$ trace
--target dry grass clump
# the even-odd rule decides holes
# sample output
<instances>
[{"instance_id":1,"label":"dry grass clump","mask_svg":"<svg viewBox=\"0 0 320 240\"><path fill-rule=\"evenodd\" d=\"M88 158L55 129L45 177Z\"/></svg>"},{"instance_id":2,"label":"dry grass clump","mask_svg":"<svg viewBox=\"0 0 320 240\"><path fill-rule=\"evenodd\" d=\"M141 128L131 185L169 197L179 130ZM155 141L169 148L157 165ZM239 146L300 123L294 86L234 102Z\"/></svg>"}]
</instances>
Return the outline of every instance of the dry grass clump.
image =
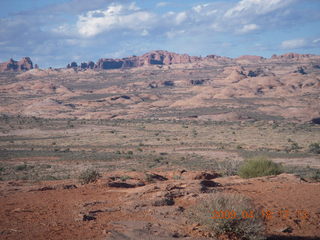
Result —
<instances>
[{"instance_id":1,"label":"dry grass clump","mask_svg":"<svg viewBox=\"0 0 320 240\"><path fill-rule=\"evenodd\" d=\"M211 194L198 205L189 211L189 215L192 220L200 224L208 230L218 237L222 235L226 236L231 239L254 240L260 240L265 239L264 234L264 224L261 216L251 201L251 200L239 194L225 193L215 193Z\"/></svg>"},{"instance_id":2,"label":"dry grass clump","mask_svg":"<svg viewBox=\"0 0 320 240\"><path fill-rule=\"evenodd\" d=\"M86 184L97 181L101 176L101 174L97 171L92 169L88 169L84 171L79 175L79 180L81 184Z\"/></svg>"}]
</instances>

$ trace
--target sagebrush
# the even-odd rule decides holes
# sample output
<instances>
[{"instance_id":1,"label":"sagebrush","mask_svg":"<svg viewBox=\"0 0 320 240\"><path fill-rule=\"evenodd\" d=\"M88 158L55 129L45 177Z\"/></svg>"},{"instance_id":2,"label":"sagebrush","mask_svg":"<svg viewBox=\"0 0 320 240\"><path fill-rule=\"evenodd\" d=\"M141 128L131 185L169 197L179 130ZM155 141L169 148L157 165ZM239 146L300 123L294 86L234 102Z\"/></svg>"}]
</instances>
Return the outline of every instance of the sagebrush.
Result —
<instances>
[{"instance_id":1,"label":"sagebrush","mask_svg":"<svg viewBox=\"0 0 320 240\"><path fill-rule=\"evenodd\" d=\"M79 175L79 180L81 184L86 184L97 181L101 176L101 174L97 171L92 169L88 169L84 171Z\"/></svg>"},{"instance_id":2,"label":"sagebrush","mask_svg":"<svg viewBox=\"0 0 320 240\"><path fill-rule=\"evenodd\" d=\"M207 230L211 232L217 237L223 235L232 238L236 237L237 239L248 240L260 240L265 239L264 234L265 229L263 220L257 209L256 209L251 200L239 194L227 193L215 193L209 195L201 202L197 206L192 208L188 213L190 219L202 225ZM220 215L221 218L214 217L214 211L217 211L221 213L232 212L236 215L232 218L226 215L224 216ZM251 216L249 218L250 212Z\"/></svg>"},{"instance_id":3,"label":"sagebrush","mask_svg":"<svg viewBox=\"0 0 320 240\"><path fill-rule=\"evenodd\" d=\"M273 175L277 175L283 172L283 169L281 165L274 162L270 160L265 157L255 157L249 159L245 161L241 167L239 168L238 175L243 178L250 178L266 176Z\"/></svg>"}]
</instances>

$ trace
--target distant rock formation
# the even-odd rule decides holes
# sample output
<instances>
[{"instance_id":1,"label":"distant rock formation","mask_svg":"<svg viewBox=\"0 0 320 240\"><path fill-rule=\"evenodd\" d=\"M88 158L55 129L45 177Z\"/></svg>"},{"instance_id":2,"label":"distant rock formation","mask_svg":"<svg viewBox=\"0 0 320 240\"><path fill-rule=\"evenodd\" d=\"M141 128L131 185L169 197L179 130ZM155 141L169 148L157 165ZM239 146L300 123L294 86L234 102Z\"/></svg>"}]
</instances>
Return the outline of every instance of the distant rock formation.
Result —
<instances>
[{"instance_id":1,"label":"distant rock formation","mask_svg":"<svg viewBox=\"0 0 320 240\"><path fill-rule=\"evenodd\" d=\"M107 58L101 58L95 63L91 61L87 63L82 63L78 65L75 61L67 65L67 68L72 68L80 70L93 69L101 70L118 69L132 68L137 67L155 65L163 65L167 66L175 64L183 64L194 63L204 61L214 61L221 64L229 63L244 62L242 61L251 62L257 62L285 60L286 61L294 61L311 58L315 56L311 54L305 54L289 53L277 56L278 55L274 55L268 59L260 56L250 55L244 55L234 59L226 57L215 55L208 55L205 57L201 57L191 56L187 54L181 54L161 50L151 51L140 56L132 56L124 58L119 59ZM260 76L263 74L260 72L250 72L249 76Z\"/></svg>"},{"instance_id":2,"label":"distant rock formation","mask_svg":"<svg viewBox=\"0 0 320 240\"><path fill-rule=\"evenodd\" d=\"M155 51L144 54L140 58L144 59L143 60L143 64L146 65L159 64L164 65L179 64L183 64L190 63L202 60L202 58L198 57L190 56L186 54L179 54L166 51Z\"/></svg>"},{"instance_id":3,"label":"distant rock formation","mask_svg":"<svg viewBox=\"0 0 320 240\"><path fill-rule=\"evenodd\" d=\"M209 61L214 61L221 64L230 63L234 63L240 61L258 62L269 61L285 60L292 61L311 58L317 55L307 54L287 53L279 56L275 55L268 59L260 56L248 55L244 55L234 59L226 57L215 55L208 55L204 57L189 56L188 54L180 54L161 50L157 50L146 53L141 56L132 56L124 58L119 59L107 58L103 58L99 59L96 63L90 61L86 63L84 62L78 65L75 61L67 65L67 68L72 68L80 70L93 69L101 70L118 69L132 68L137 67L155 65L164 65L168 66L174 64L181 64L194 63L199 62L204 60ZM263 74L260 72L250 72L249 76L260 76Z\"/></svg>"},{"instance_id":4,"label":"distant rock formation","mask_svg":"<svg viewBox=\"0 0 320 240\"><path fill-rule=\"evenodd\" d=\"M241 56L235 59L238 60L242 60L255 61L259 61L264 59L264 58L260 56L250 55L245 55Z\"/></svg>"},{"instance_id":5,"label":"distant rock formation","mask_svg":"<svg viewBox=\"0 0 320 240\"><path fill-rule=\"evenodd\" d=\"M10 60L6 62L0 63L0 72L11 71L26 71L32 69L33 69L33 64L30 58L29 57L25 57L18 61L14 61L16 60L10 59Z\"/></svg>"},{"instance_id":6,"label":"distant rock formation","mask_svg":"<svg viewBox=\"0 0 320 240\"><path fill-rule=\"evenodd\" d=\"M279 55L279 56L275 54L273 55L272 55L271 59L294 59L309 58L314 56L316 55L310 54L306 54L290 53L285 53L287 54Z\"/></svg>"},{"instance_id":7,"label":"distant rock formation","mask_svg":"<svg viewBox=\"0 0 320 240\"><path fill-rule=\"evenodd\" d=\"M223 57L217 55L211 54L212 55L207 55L207 57L205 58L210 59L219 59Z\"/></svg>"},{"instance_id":8,"label":"distant rock formation","mask_svg":"<svg viewBox=\"0 0 320 240\"><path fill-rule=\"evenodd\" d=\"M68 67L66 68L77 68L78 66L76 62L72 62L66 66Z\"/></svg>"},{"instance_id":9,"label":"distant rock formation","mask_svg":"<svg viewBox=\"0 0 320 240\"><path fill-rule=\"evenodd\" d=\"M145 54L141 56L133 56L120 59L104 58L99 59L95 65L93 62L85 63L81 63L80 67L75 63L68 64L66 68L71 68L92 69L114 69L129 68L145 66L152 65L164 65L181 64L192 63L203 59L199 57L190 56L186 54L179 54L171 52L159 50L157 51L152 51Z\"/></svg>"}]
</instances>

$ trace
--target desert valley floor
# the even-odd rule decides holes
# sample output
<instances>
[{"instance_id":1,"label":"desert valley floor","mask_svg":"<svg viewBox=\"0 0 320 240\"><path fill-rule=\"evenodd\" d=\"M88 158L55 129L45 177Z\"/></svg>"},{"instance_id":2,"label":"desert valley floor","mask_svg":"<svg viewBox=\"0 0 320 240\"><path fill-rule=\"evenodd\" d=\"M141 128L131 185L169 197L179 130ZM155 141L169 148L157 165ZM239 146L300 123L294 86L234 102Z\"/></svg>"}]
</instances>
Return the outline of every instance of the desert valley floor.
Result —
<instances>
[{"instance_id":1,"label":"desert valley floor","mask_svg":"<svg viewBox=\"0 0 320 240\"><path fill-rule=\"evenodd\" d=\"M4 71L0 76L0 239L189 239L277 239L320 239L320 206L320 56L288 54L267 59L255 58L249 56L236 59L208 58L190 63L166 65L153 64L139 67L101 70L75 68L55 69L34 69L22 72ZM243 238L236 234L216 234L191 216L193 211L214 194L242 195L251 200L255 215L272 214L261 216L264 227L259 236ZM282 168L282 174L245 179L238 176L238 171L244 160L256 157L270 159ZM80 182L82 174L90 170L100 174L97 181L86 184ZM216 221L210 218L213 209L207 208L208 220Z\"/></svg>"}]
</instances>

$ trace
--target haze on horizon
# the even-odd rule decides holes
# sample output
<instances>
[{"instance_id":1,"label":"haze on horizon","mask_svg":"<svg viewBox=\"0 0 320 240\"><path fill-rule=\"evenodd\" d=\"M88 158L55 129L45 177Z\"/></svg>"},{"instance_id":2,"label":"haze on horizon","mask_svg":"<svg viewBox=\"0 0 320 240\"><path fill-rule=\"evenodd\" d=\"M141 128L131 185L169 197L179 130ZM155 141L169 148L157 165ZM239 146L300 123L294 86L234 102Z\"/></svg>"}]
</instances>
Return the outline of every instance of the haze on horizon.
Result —
<instances>
[{"instance_id":1,"label":"haze on horizon","mask_svg":"<svg viewBox=\"0 0 320 240\"><path fill-rule=\"evenodd\" d=\"M230 57L236 57L242 55L256 55L269 57L273 54L279 54L290 52L320 54L320 1L316 0L237 0L225 1L217 0L211 1L187 0L183 3L177 0L169 1L139 0L135 1L123 0L114 1L110 0L93 0L89 2L85 0L2 0L0 11L0 62L6 61L10 58L19 59L25 56L30 56L34 63L38 63L41 68L54 67L64 67L67 63L72 61L81 62L98 59L104 57L116 58L142 54L149 51L158 49L199 56L214 54Z\"/></svg>"}]
</instances>

